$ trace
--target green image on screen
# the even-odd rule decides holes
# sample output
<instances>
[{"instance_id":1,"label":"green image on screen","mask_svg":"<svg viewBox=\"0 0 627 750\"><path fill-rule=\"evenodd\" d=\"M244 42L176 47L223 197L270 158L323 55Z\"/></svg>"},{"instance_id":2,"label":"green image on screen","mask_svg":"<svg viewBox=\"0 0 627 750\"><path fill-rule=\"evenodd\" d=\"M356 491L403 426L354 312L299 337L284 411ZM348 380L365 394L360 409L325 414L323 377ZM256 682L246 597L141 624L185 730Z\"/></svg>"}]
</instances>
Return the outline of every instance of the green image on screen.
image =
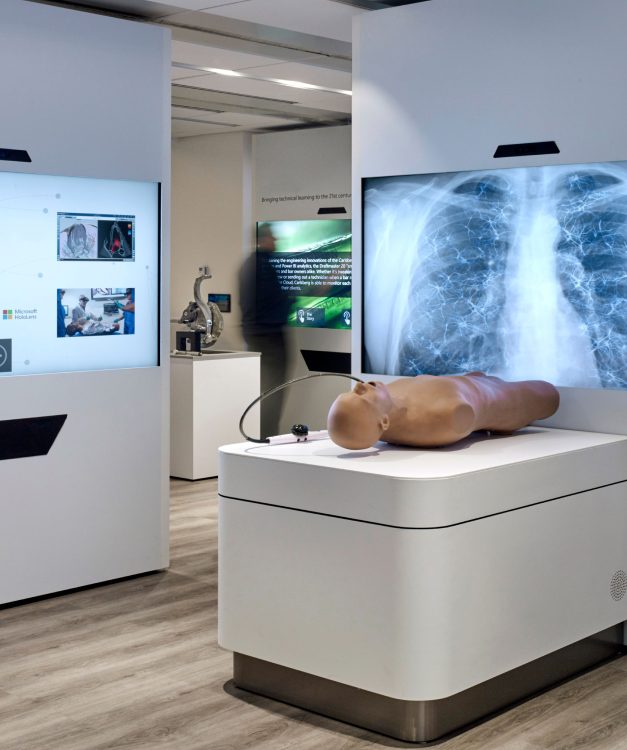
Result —
<instances>
[{"instance_id":1,"label":"green image on screen","mask_svg":"<svg viewBox=\"0 0 627 750\"><path fill-rule=\"evenodd\" d=\"M288 294L291 304L287 322L288 326L302 327L351 328L351 220L346 219L326 220L281 221L257 223L257 228L264 226L270 228L275 240L275 249L270 258L284 291Z\"/></svg>"}]
</instances>

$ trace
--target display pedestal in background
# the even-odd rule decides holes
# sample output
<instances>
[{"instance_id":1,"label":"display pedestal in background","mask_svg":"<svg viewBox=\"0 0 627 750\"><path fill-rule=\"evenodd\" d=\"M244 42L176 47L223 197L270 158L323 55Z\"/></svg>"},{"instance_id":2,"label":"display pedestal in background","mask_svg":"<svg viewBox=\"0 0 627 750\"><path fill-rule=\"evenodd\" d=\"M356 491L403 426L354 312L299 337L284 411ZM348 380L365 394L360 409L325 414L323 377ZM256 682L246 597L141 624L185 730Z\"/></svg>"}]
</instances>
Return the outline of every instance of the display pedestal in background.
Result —
<instances>
[{"instance_id":1,"label":"display pedestal in background","mask_svg":"<svg viewBox=\"0 0 627 750\"><path fill-rule=\"evenodd\" d=\"M191 480L203 479L218 476L218 448L222 445L240 442L239 422L244 409L260 394L260 353L215 351L201 356L185 354L171 355L171 476ZM246 429L251 436L258 436L260 427L259 408L257 405L247 416Z\"/></svg>"}]
</instances>

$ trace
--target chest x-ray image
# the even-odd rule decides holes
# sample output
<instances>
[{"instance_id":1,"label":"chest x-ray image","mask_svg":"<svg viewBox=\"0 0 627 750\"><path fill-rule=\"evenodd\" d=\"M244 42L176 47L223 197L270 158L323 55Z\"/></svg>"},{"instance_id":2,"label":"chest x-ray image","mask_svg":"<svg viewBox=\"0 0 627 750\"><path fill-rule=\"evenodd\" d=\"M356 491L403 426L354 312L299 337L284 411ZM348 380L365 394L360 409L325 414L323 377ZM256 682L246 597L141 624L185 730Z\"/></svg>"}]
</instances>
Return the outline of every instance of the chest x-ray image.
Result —
<instances>
[{"instance_id":1,"label":"chest x-ray image","mask_svg":"<svg viewBox=\"0 0 627 750\"><path fill-rule=\"evenodd\" d=\"M563 386L627 389L627 162L523 168L366 179L364 186L364 372L408 376L420 374L444 375L481 371L509 380L542 379Z\"/></svg>"}]
</instances>

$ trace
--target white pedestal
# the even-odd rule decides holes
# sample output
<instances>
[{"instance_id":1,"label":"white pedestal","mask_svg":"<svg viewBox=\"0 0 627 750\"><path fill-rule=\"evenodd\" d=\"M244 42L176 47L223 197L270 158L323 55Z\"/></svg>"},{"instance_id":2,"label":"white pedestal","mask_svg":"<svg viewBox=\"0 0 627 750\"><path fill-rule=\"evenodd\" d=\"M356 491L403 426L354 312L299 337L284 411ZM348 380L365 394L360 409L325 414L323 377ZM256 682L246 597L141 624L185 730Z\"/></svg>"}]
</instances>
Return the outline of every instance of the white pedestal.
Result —
<instances>
[{"instance_id":1,"label":"white pedestal","mask_svg":"<svg viewBox=\"0 0 627 750\"><path fill-rule=\"evenodd\" d=\"M379 444L365 451L344 450L326 439L280 445L233 445L220 448L219 571L219 644L235 653L235 685L411 742L428 742L611 656L622 648L622 624L627 618L627 437L533 426L507 436L475 434L453 445L433 450Z\"/></svg>"},{"instance_id":2,"label":"white pedestal","mask_svg":"<svg viewBox=\"0 0 627 750\"><path fill-rule=\"evenodd\" d=\"M192 480L202 479L218 476L218 448L222 445L240 441L239 421L244 410L260 393L260 354L252 352L216 352L200 355L171 355L171 455L170 476ZM246 425L247 433L258 437L260 426L258 405L247 416Z\"/></svg>"}]
</instances>

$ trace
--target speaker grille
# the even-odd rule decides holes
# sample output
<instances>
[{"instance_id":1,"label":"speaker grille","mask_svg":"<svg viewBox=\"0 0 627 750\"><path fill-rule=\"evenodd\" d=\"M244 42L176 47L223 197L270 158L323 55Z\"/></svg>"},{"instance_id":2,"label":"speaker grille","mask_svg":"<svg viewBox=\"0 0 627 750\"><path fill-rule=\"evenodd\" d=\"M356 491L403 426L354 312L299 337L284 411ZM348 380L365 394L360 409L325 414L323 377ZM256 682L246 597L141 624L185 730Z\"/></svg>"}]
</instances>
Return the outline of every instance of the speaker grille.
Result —
<instances>
[{"instance_id":1,"label":"speaker grille","mask_svg":"<svg viewBox=\"0 0 627 750\"><path fill-rule=\"evenodd\" d=\"M621 600L627 592L627 575L624 571L620 570L613 575L610 586L610 591L612 598L616 601Z\"/></svg>"}]
</instances>

